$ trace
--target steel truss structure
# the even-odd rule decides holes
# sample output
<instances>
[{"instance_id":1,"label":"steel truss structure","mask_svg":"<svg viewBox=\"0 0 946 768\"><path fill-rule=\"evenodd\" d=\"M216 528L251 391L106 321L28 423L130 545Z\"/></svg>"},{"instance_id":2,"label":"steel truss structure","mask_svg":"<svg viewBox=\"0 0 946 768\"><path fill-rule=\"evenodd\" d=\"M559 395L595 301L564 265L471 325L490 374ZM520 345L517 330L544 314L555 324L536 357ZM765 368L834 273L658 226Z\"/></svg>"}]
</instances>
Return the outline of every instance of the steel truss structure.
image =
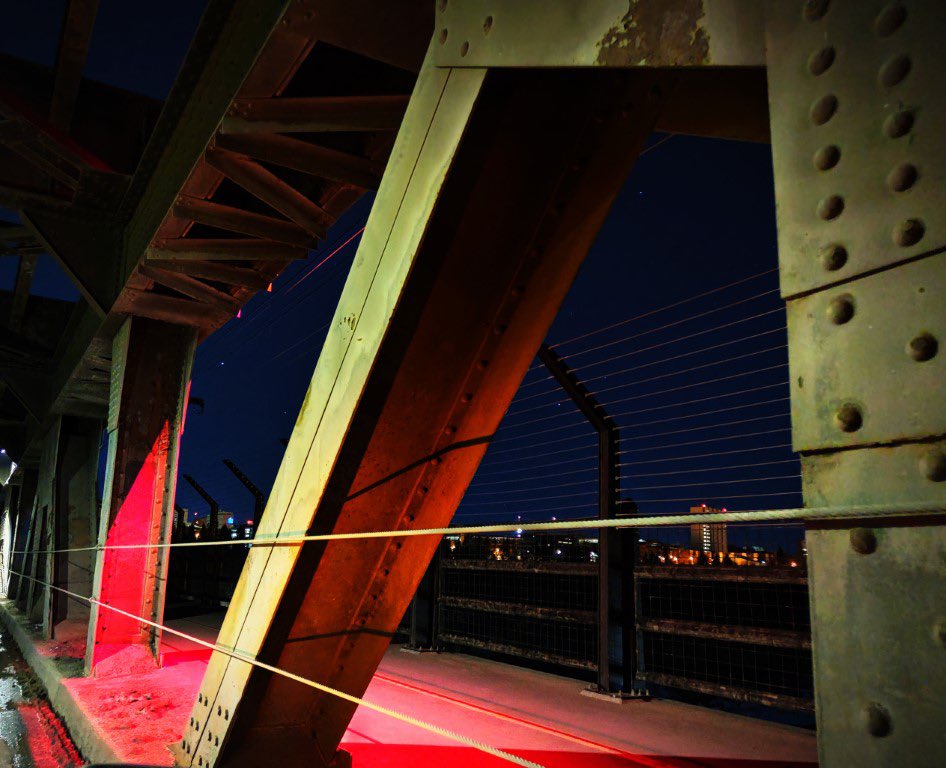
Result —
<instances>
[{"instance_id":1,"label":"steel truss structure","mask_svg":"<svg viewBox=\"0 0 946 768\"><path fill-rule=\"evenodd\" d=\"M936 36L946 22L942 3L838 0L587 0L445 0L411 3L212 0L179 81L130 177L77 144L82 112L78 102L73 136L62 134L74 98L75 52L60 57L47 121L15 94L1 94L4 145L27 165L0 193L21 208L25 229L3 235L4 248L21 255L21 273L9 316L26 338L3 363L4 378L20 404L5 435L39 471L39 491L21 507L13 574L18 597L53 633L51 579L57 456L69 434L88 434L63 418L81 401L93 419L109 411L110 461L91 604L89 669L154 642L162 627L161 552L170 532L180 419L193 347L318 238L363 189L378 185L376 201L257 533L277 546L252 547L176 756L180 766L340 765L338 744L438 544L433 534L446 526L647 136L657 130L773 142L782 295L787 299L794 447L802 453L806 509L767 515L808 520L815 693L821 763L826 766L935 765L944 728L946 563L943 332L946 319L943 210L935 204L944 180L944 101L934 86L946 55ZM31 315L51 324L55 312L27 299L31 260L39 248L54 252L82 290L84 302L57 357L28 344ZM334 88L319 87L332 65L345 74ZM326 130L349 136L339 142L309 140ZM103 606L125 617L103 627ZM120 580L143 566L145 581ZM119 114L131 108L103 91Z\"/></svg>"}]
</instances>

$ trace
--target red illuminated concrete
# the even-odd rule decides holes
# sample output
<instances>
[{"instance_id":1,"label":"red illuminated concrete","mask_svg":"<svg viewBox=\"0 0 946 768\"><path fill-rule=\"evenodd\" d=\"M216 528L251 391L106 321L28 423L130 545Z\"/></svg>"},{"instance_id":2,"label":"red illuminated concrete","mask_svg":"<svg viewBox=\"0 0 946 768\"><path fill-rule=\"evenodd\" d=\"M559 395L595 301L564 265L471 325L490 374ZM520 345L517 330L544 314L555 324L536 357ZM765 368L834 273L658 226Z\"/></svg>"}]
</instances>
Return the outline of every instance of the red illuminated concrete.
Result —
<instances>
[{"instance_id":1,"label":"red illuminated concrete","mask_svg":"<svg viewBox=\"0 0 946 768\"><path fill-rule=\"evenodd\" d=\"M705 767L782 768L816 765L816 746L813 732L670 701L638 701L617 705L580 696L582 682L459 654L409 654L392 647L367 691L366 699L551 767L613 768L634 766L688 768ZM24 653L50 691L53 704L66 720L77 742L89 757L149 765L173 765L167 745L181 738L210 653L192 641L165 634L160 654L166 666L141 674L95 678L77 677L82 655L72 644L30 639ZM498 767L509 763L364 708L358 709L341 746L352 755L355 768ZM217 614L169 622L172 627L205 640L214 641L221 617ZM4 619L22 646L28 635L6 612Z\"/></svg>"}]
</instances>

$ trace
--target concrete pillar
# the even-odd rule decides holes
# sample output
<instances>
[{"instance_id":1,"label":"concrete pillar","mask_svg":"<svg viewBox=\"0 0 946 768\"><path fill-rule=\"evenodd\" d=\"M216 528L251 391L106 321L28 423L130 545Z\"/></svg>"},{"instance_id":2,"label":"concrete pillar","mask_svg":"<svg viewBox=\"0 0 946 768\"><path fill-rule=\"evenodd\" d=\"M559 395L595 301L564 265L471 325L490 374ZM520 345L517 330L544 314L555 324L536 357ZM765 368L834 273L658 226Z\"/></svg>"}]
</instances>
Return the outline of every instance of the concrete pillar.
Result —
<instances>
[{"instance_id":1,"label":"concrete pillar","mask_svg":"<svg viewBox=\"0 0 946 768\"><path fill-rule=\"evenodd\" d=\"M113 340L111 387L108 421L108 457L98 541L101 546L169 542L172 527L179 439L196 336L194 328L134 317L127 319ZM101 602L156 622L162 620L167 556L166 549L102 550L95 566L94 592ZM160 634L137 621L93 605L89 625L86 671L98 675L153 667Z\"/></svg>"}]
</instances>

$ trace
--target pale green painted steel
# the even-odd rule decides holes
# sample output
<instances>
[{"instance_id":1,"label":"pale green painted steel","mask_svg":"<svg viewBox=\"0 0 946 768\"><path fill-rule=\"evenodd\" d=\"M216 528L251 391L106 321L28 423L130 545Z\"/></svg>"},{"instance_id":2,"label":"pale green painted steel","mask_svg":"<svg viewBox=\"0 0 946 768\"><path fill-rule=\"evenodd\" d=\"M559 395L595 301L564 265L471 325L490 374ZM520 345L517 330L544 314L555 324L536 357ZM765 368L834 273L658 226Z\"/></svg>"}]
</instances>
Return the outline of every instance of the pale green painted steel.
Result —
<instances>
[{"instance_id":1,"label":"pale green painted steel","mask_svg":"<svg viewBox=\"0 0 946 768\"><path fill-rule=\"evenodd\" d=\"M945 102L939 82L946 60L941 38L946 22L946 5L939 2L883 2L879 0L771 0L766 5L769 91L778 219L782 293L787 296L794 445L801 451L805 505L943 503L946 498L946 459L941 438L946 431L946 379L941 344L946 334L946 257L936 254L946 243L946 220L941 198L946 162ZM946 726L946 528L941 512L913 517L809 523L807 532L816 708L820 764L824 768L943 765L942 739Z\"/></svg>"},{"instance_id":2,"label":"pale green painted steel","mask_svg":"<svg viewBox=\"0 0 946 768\"><path fill-rule=\"evenodd\" d=\"M894 3L887 0L836 0L812 3L806 16L802 0L776 0L767 4L766 46L768 51L772 145L778 205L779 247L783 296L792 296L934 251L946 242L946 219L942 202L946 171L943 137L946 132L946 100L942 96L942 74L946 66L943 32L946 27L946 3L930 0ZM916 243L899 244L901 226L908 221L920 221L924 233ZM835 218L824 219L831 197L838 196L843 208ZM916 170L916 180L901 192L896 189L908 181L908 165ZM820 7L828 8L823 17L815 18ZM846 258L835 252L838 246L846 251Z\"/></svg>"},{"instance_id":3,"label":"pale green painted steel","mask_svg":"<svg viewBox=\"0 0 946 768\"><path fill-rule=\"evenodd\" d=\"M491 0L449 0L439 3L432 51L438 67L637 67L764 66L762 5L756 0L556 0L518 0L514 2Z\"/></svg>"}]
</instances>

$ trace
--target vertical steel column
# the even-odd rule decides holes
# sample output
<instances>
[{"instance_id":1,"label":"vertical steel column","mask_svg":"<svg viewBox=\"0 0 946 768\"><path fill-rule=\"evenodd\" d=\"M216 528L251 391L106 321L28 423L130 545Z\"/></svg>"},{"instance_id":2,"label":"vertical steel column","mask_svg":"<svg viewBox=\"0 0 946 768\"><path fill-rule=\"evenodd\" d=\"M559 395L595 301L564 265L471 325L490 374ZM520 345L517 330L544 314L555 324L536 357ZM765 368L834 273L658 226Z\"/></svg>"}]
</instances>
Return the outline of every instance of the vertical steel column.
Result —
<instances>
[{"instance_id":1,"label":"vertical steel column","mask_svg":"<svg viewBox=\"0 0 946 768\"><path fill-rule=\"evenodd\" d=\"M44 638L52 637L51 591L45 583L51 579L54 565L53 556L50 552L54 544L54 524L57 499L56 477L59 458L62 417L55 417L44 438L41 455L35 506L31 526L31 539L32 559L27 573L30 578L25 587L26 595L24 610L29 620L41 624Z\"/></svg>"},{"instance_id":2,"label":"vertical steel column","mask_svg":"<svg viewBox=\"0 0 946 768\"><path fill-rule=\"evenodd\" d=\"M169 542L172 522L179 438L196 336L194 328L134 317L127 319L113 340L111 387L108 424L108 457L98 543L105 548L97 559L94 594L103 602L158 622L162 621L167 561L167 548L107 549L108 545ZM101 612L94 604L90 616L86 669L98 674L152 668L160 639L159 633L113 612Z\"/></svg>"},{"instance_id":3,"label":"vertical steel column","mask_svg":"<svg viewBox=\"0 0 946 768\"><path fill-rule=\"evenodd\" d=\"M636 637L633 575L633 549L626 551L627 531L603 528L599 533L599 559L597 667L597 692L617 695L635 690L636 656ZM556 352L544 344L539 348L538 357L593 427L598 435L598 519L613 519L617 514L620 490L617 457L619 446L619 430L613 421ZM612 650L618 653L613 659Z\"/></svg>"},{"instance_id":4,"label":"vertical steel column","mask_svg":"<svg viewBox=\"0 0 946 768\"><path fill-rule=\"evenodd\" d=\"M56 471L56 501L53 511L53 548L60 550L93 546L97 539L98 514L96 486L100 444L103 424L97 420L63 415ZM91 596L96 554L92 551L60 552L52 557L51 582L55 585L85 596ZM52 636L56 637L56 626L66 620L87 623L89 615L88 604L69 598L54 590L50 595L50 627Z\"/></svg>"},{"instance_id":5,"label":"vertical steel column","mask_svg":"<svg viewBox=\"0 0 946 768\"><path fill-rule=\"evenodd\" d=\"M34 503L38 478L38 471L33 468L20 468L22 476L15 501L16 505L16 520L14 529L9 581L6 586L8 599L18 601L19 594L26 582L19 574L26 572L28 560L27 552L30 546L31 516Z\"/></svg>"},{"instance_id":6,"label":"vertical steel column","mask_svg":"<svg viewBox=\"0 0 946 768\"><path fill-rule=\"evenodd\" d=\"M414 651L428 651L437 649L437 627L438 603L440 595L441 575L440 564L443 548L442 542L438 547L419 584L411 602L411 618L408 648Z\"/></svg>"},{"instance_id":7,"label":"vertical steel column","mask_svg":"<svg viewBox=\"0 0 946 768\"><path fill-rule=\"evenodd\" d=\"M941 197L946 178L946 106L940 81L946 65L946 4L937 1L887 2L880 0L773 0L767 4L766 32L782 292L787 299L794 447L803 454L803 488L807 505L946 505L946 358L941 347L946 335L946 217ZM946 527L942 513L809 524L807 531L815 691L820 760L822 768L942 765L946 712Z\"/></svg>"}]
</instances>

